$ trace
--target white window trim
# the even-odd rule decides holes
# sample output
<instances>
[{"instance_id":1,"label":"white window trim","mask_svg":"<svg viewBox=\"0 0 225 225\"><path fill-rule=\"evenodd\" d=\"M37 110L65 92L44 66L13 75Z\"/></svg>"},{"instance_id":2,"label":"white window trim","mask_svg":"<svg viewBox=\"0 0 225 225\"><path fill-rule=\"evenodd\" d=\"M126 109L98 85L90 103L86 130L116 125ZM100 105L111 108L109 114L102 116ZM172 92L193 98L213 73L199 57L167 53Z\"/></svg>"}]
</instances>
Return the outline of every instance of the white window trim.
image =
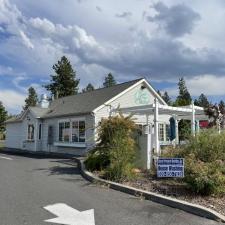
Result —
<instances>
[{"instance_id":1,"label":"white window trim","mask_svg":"<svg viewBox=\"0 0 225 225\"><path fill-rule=\"evenodd\" d=\"M86 147L86 128L85 130L84 139L85 137L85 142L72 142L72 122L77 121L84 121L85 123L85 128L86 126L86 118L84 117L74 117L76 118L62 119L58 120L57 135L57 141L53 143L55 144L53 145L59 146L63 146L80 147ZM59 124L62 123L66 123L64 122L69 122L70 124L70 138L69 142L59 141Z\"/></svg>"},{"instance_id":2,"label":"white window trim","mask_svg":"<svg viewBox=\"0 0 225 225\"><path fill-rule=\"evenodd\" d=\"M26 140L31 142L35 141L35 127L33 123L27 123L27 135ZM31 126L32 125L34 129L33 132L33 139L30 139L29 136L29 126Z\"/></svg>"}]
</instances>

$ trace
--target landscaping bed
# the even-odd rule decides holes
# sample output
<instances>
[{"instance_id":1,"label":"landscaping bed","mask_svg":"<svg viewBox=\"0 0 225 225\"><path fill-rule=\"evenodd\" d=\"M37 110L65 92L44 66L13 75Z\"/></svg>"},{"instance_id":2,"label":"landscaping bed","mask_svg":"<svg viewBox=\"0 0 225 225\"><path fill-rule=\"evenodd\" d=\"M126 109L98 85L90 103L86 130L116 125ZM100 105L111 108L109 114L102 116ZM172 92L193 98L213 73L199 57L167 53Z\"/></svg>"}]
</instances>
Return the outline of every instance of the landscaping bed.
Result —
<instances>
[{"instance_id":1,"label":"landscaping bed","mask_svg":"<svg viewBox=\"0 0 225 225\"><path fill-rule=\"evenodd\" d=\"M156 193L182 200L188 201L188 202L201 205L205 207L210 208L214 210L223 215L225 215L225 196L221 197L207 196L202 196L198 194L198 195L194 193L188 188L187 184L179 180L173 179L160 179L154 178L147 173L143 172L137 177L137 178L131 181L126 181L122 182L122 184L136 188Z\"/></svg>"}]
</instances>

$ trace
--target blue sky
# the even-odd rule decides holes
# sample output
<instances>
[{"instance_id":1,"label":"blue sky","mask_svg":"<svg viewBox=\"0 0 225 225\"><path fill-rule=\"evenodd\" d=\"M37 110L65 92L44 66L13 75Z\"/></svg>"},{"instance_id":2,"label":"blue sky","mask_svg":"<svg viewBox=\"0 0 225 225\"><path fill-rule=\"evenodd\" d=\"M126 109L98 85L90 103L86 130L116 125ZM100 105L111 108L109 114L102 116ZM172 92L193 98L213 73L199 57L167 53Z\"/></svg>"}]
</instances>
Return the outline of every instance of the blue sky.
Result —
<instances>
[{"instance_id":1,"label":"blue sky","mask_svg":"<svg viewBox=\"0 0 225 225\"><path fill-rule=\"evenodd\" d=\"M49 75L53 73L52 66L62 55L66 55L71 61L81 81L80 90L90 82L97 87L101 86L105 75L111 71L119 83L141 77L148 79L157 90L168 91L170 96L177 96L177 83L180 76L185 77L188 88L194 98L204 92L213 101L218 101L225 98L225 44L224 40L225 34L225 1L221 0L210 1L198 0L166 0L162 1L152 0L71 0L41 0L37 1L27 0L0 0L0 99L11 113L18 113L21 109L29 86L34 86L40 95L46 91L41 86L49 82Z\"/></svg>"}]
</instances>

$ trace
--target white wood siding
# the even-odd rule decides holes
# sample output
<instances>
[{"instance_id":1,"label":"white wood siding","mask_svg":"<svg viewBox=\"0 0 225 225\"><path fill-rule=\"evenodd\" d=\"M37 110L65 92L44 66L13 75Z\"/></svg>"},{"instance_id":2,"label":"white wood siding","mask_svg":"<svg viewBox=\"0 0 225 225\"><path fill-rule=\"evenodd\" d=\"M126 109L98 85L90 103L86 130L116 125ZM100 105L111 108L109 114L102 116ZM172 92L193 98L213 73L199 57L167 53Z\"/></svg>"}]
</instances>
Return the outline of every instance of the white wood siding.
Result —
<instances>
[{"instance_id":1,"label":"white wood siding","mask_svg":"<svg viewBox=\"0 0 225 225\"><path fill-rule=\"evenodd\" d=\"M45 119L42 123L42 143L40 146L38 150L41 151L54 152L63 153L67 153L81 155L85 154L87 150L91 148L94 144L94 117L90 115L86 115L82 116L73 116L67 117L53 118ZM60 146L56 146L53 144L49 145L48 142L48 132L49 126L52 126L53 136L53 142L57 142L58 140L58 122L61 120L66 119L70 120L78 118L82 118L81 117L85 119L86 137L86 148L65 147Z\"/></svg>"},{"instance_id":2,"label":"white wood siding","mask_svg":"<svg viewBox=\"0 0 225 225\"><path fill-rule=\"evenodd\" d=\"M100 122L102 118L107 118L109 115L110 111L110 107L115 108L116 108L119 106L121 108L139 106L144 105L146 104L141 104L141 102L137 101L137 93L141 91L141 87L143 86L147 87L144 90L148 92L148 97L147 104L153 104L155 96L154 95L148 88L145 84L144 82L143 82L129 91L112 102L111 101L110 106L104 106L103 108L96 112L96 126ZM146 124L146 116L144 115L134 115L133 118L134 119L136 123L145 124ZM167 119L171 116L165 115L160 115L160 121L165 122L169 120ZM149 122L152 123L153 123L153 115L149 117Z\"/></svg>"},{"instance_id":3,"label":"white wood siding","mask_svg":"<svg viewBox=\"0 0 225 225\"><path fill-rule=\"evenodd\" d=\"M6 126L6 147L9 148L14 148L32 151L35 151L35 147L36 143L35 142L35 138L37 134L37 120L29 111L25 116L23 121L16 123L7 123ZM29 141L27 140L28 136L28 124L33 124L34 126L34 141Z\"/></svg>"},{"instance_id":4,"label":"white wood siding","mask_svg":"<svg viewBox=\"0 0 225 225\"><path fill-rule=\"evenodd\" d=\"M22 148L22 143L21 141L23 137L22 130L22 123L20 122L16 123L7 123L6 126L6 135L5 146L8 148L15 148L19 149Z\"/></svg>"}]
</instances>

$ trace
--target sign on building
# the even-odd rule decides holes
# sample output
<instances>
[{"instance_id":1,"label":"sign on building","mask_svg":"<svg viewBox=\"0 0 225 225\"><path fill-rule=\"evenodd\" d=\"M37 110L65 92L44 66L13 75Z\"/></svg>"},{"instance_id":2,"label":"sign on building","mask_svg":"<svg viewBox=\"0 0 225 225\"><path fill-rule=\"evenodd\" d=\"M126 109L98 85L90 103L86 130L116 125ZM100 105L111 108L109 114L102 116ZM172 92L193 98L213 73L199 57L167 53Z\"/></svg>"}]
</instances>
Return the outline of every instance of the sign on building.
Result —
<instances>
[{"instance_id":1,"label":"sign on building","mask_svg":"<svg viewBox=\"0 0 225 225\"><path fill-rule=\"evenodd\" d=\"M158 158L157 163L157 177L184 177L184 159L182 158Z\"/></svg>"}]
</instances>

